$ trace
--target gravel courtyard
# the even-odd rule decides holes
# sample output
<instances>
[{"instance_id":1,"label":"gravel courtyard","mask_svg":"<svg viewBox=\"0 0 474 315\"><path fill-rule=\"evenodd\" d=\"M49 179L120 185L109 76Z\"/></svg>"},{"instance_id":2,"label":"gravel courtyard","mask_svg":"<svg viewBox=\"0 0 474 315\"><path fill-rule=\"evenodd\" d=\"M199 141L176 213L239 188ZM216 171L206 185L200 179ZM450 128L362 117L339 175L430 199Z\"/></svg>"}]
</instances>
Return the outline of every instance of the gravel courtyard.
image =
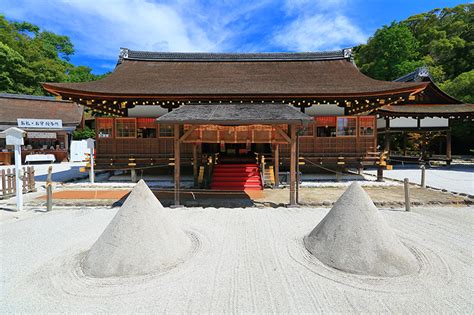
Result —
<instances>
[{"instance_id":1,"label":"gravel courtyard","mask_svg":"<svg viewBox=\"0 0 474 315\"><path fill-rule=\"evenodd\" d=\"M474 308L473 228L474 220L472 207L444 207L440 208L416 208L409 213L398 210L381 210L390 225L417 258L420 268L416 274L394 278L382 278L349 274L327 267L308 254L302 244L302 237L311 231L330 209L326 208L252 208L240 209L190 208L169 210L169 214L196 240L194 249L185 261L164 273L138 277L94 279L84 276L80 264L85 250L89 249L116 213L117 209L96 208L55 210L49 213L0 214L0 313L26 312L30 313L49 312L155 312L236 312L309 313L318 312L470 313Z\"/></svg>"}]
</instances>

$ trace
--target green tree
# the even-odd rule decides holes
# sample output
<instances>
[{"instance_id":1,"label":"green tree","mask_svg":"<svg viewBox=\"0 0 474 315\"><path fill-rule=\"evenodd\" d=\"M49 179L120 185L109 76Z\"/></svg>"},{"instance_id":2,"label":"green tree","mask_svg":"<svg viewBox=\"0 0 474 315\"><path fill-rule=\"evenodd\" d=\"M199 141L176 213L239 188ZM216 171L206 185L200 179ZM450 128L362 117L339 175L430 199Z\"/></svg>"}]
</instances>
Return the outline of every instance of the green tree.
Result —
<instances>
[{"instance_id":1,"label":"green tree","mask_svg":"<svg viewBox=\"0 0 474 315\"><path fill-rule=\"evenodd\" d=\"M396 78L412 71L423 64L418 51L419 47L418 42L408 27L394 22L389 26L385 26L380 29L369 39L367 44L356 47L355 52L356 63L358 64L362 72L376 79L385 80L392 80Z\"/></svg>"},{"instance_id":2,"label":"green tree","mask_svg":"<svg viewBox=\"0 0 474 315\"><path fill-rule=\"evenodd\" d=\"M47 94L41 87L41 82L79 82L96 80L102 77L92 74L91 68L83 66L77 67L70 63L70 58L74 53L73 44L67 36L58 35L48 31L43 31L37 26L27 22L11 22L0 15L0 92L21 93L39 95Z\"/></svg>"},{"instance_id":3,"label":"green tree","mask_svg":"<svg viewBox=\"0 0 474 315\"><path fill-rule=\"evenodd\" d=\"M75 130L72 135L74 140L81 140L90 138L95 139L95 130L85 126L83 129L79 130Z\"/></svg>"},{"instance_id":4,"label":"green tree","mask_svg":"<svg viewBox=\"0 0 474 315\"><path fill-rule=\"evenodd\" d=\"M469 69L473 69L474 55L474 17L473 12L474 4L465 4L451 8L437 9L410 17L400 23L409 27L413 34L420 44L419 51L422 56L429 56L430 60L426 65L441 68L446 76L438 78L440 82L444 79L452 79Z\"/></svg>"},{"instance_id":5,"label":"green tree","mask_svg":"<svg viewBox=\"0 0 474 315\"><path fill-rule=\"evenodd\" d=\"M462 73L458 76L452 80L448 80L440 85L443 90L450 95L464 102L474 104L474 70Z\"/></svg>"}]
</instances>

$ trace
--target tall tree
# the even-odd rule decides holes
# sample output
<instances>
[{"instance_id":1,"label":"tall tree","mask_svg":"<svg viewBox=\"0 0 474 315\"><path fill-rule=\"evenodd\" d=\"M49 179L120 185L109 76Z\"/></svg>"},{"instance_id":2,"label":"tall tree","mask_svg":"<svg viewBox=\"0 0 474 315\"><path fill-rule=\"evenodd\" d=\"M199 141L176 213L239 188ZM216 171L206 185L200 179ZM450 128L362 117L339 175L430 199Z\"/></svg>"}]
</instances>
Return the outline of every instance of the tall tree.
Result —
<instances>
[{"instance_id":1,"label":"tall tree","mask_svg":"<svg viewBox=\"0 0 474 315\"><path fill-rule=\"evenodd\" d=\"M358 46L355 50L356 62L359 66L361 71L376 79L385 80L392 80L402 75L412 71L423 64L419 57L419 44L410 29L406 26L394 22L389 26L385 26L380 29L369 39L367 44Z\"/></svg>"},{"instance_id":2,"label":"tall tree","mask_svg":"<svg viewBox=\"0 0 474 315\"><path fill-rule=\"evenodd\" d=\"M474 13L473 15L474 4L465 4L451 8L437 9L410 17L406 20L401 22L401 24L408 26L420 44L419 51L421 56L425 56L425 60L430 67L438 67L438 72L443 74L438 80L452 79L464 72L473 69L474 57Z\"/></svg>"},{"instance_id":3,"label":"tall tree","mask_svg":"<svg viewBox=\"0 0 474 315\"><path fill-rule=\"evenodd\" d=\"M91 81L103 77L92 74L91 68L82 66L77 67L70 63L70 58L74 53L74 48L72 43L68 37L60 35L47 31L41 31L39 27L33 24L26 22L10 22L0 15L0 92L19 93L42 95L46 94L39 83L44 82L62 82L67 81L74 82Z\"/></svg>"}]
</instances>

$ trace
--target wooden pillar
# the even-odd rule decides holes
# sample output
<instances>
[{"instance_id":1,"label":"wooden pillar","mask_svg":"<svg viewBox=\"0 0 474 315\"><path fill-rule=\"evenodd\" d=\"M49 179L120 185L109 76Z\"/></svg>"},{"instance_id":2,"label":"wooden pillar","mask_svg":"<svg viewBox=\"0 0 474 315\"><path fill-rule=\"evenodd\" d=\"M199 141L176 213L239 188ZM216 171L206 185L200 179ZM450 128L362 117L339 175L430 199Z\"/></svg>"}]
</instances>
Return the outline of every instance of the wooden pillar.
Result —
<instances>
[{"instance_id":1,"label":"wooden pillar","mask_svg":"<svg viewBox=\"0 0 474 315\"><path fill-rule=\"evenodd\" d=\"M447 164L450 165L452 159L451 142L451 126L450 122L451 122L448 118L448 129L446 132L446 154Z\"/></svg>"},{"instance_id":2,"label":"wooden pillar","mask_svg":"<svg viewBox=\"0 0 474 315\"><path fill-rule=\"evenodd\" d=\"M402 130L403 140L403 155L406 156L407 156L407 140L408 142L407 136L407 132L403 131Z\"/></svg>"},{"instance_id":3,"label":"wooden pillar","mask_svg":"<svg viewBox=\"0 0 474 315\"><path fill-rule=\"evenodd\" d=\"M198 144L194 143L193 146L193 171L194 183L194 187L197 188L198 186L198 167L199 169L198 160L198 154L197 152Z\"/></svg>"},{"instance_id":4,"label":"wooden pillar","mask_svg":"<svg viewBox=\"0 0 474 315\"><path fill-rule=\"evenodd\" d=\"M390 120L387 116L385 119L385 132L384 147L384 151L387 151L390 156L390 143L391 139L390 130Z\"/></svg>"},{"instance_id":5,"label":"wooden pillar","mask_svg":"<svg viewBox=\"0 0 474 315\"><path fill-rule=\"evenodd\" d=\"M296 204L296 196L295 192L296 180L296 162L297 164L296 157L297 150L296 135L296 126L291 124L290 129L290 183L290 196L289 205L291 206L295 206Z\"/></svg>"},{"instance_id":6,"label":"wooden pillar","mask_svg":"<svg viewBox=\"0 0 474 315\"><path fill-rule=\"evenodd\" d=\"M174 126L174 156L175 160L174 171L174 205L175 207L180 206L180 140L179 142L180 134L180 127L177 123Z\"/></svg>"},{"instance_id":7,"label":"wooden pillar","mask_svg":"<svg viewBox=\"0 0 474 315\"><path fill-rule=\"evenodd\" d=\"M277 144L275 145L274 156L274 171L275 183L275 187L277 187L278 188L280 183L279 182L279 144Z\"/></svg>"}]
</instances>

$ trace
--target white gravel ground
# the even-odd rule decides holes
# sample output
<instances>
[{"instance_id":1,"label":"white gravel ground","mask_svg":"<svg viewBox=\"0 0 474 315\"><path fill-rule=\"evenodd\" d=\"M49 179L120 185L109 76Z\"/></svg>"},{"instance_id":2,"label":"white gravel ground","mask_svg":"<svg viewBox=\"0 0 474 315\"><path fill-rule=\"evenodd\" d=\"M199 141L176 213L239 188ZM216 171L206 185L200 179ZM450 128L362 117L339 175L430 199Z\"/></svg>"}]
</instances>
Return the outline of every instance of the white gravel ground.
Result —
<instances>
[{"instance_id":1,"label":"white gravel ground","mask_svg":"<svg viewBox=\"0 0 474 315\"><path fill-rule=\"evenodd\" d=\"M452 192L463 193L474 195L474 165L452 165L447 167L435 167L426 169L425 177L426 185L441 189L445 189ZM396 165L393 170L384 170L384 177L393 179L402 180L407 177L411 183L421 184L421 171L419 167L407 166L405 167ZM364 172L366 173L376 175L377 170L369 170Z\"/></svg>"},{"instance_id":2,"label":"white gravel ground","mask_svg":"<svg viewBox=\"0 0 474 315\"><path fill-rule=\"evenodd\" d=\"M296 208L260 209L256 208L240 209L193 208L169 210L171 216L181 223L181 227L197 237L199 245L187 261L164 273L138 277L97 279L85 277L80 269L80 260L115 214L117 209L58 210L48 213L28 213L0 221L0 313L30 313L53 312L57 313L138 312L194 312L233 313L237 312L306 313L345 313L349 312L366 313L472 313L474 308L473 269L473 207L416 209L410 213L386 210L381 211L390 225L417 257L421 269L415 274L393 278L382 278L349 274L327 267L308 254L302 244L302 237L313 229L329 209Z\"/></svg>"}]
</instances>

